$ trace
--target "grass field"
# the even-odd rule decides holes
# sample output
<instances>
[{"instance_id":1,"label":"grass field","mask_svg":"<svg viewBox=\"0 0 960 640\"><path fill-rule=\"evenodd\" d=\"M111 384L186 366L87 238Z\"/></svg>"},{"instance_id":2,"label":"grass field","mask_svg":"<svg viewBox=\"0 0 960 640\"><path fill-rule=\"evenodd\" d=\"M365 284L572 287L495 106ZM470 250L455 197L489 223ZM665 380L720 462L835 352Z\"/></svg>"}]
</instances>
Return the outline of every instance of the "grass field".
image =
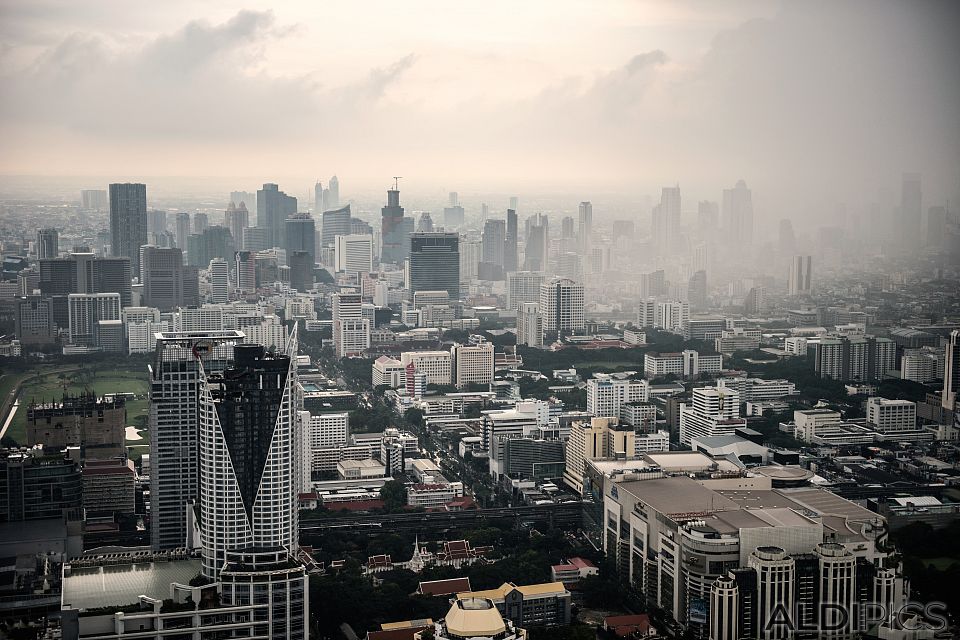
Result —
<instances>
[{"instance_id":1,"label":"grass field","mask_svg":"<svg viewBox=\"0 0 960 640\"><path fill-rule=\"evenodd\" d=\"M20 443L26 443L26 406L32 401L40 402L58 400L65 394L78 394L85 391L92 391L101 396L110 393L133 393L137 395L136 399L127 401L127 423L133 425L138 424L137 417L147 415L148 401L146 397L149 388L146 372L140 369L94 368L88 367L81 370L64 372L60 369L42 369L37 377L23 382L20 395L21 405L8 430L8 434ZM146 431L140 433L144 439L135 441L136 444L147 444ZM0 393L4 388L5 378L0 383ZM34 374L28 373L24 377L29 378ZM12 384L7 389L8 393Z\"/></svg>"}]
</instances>

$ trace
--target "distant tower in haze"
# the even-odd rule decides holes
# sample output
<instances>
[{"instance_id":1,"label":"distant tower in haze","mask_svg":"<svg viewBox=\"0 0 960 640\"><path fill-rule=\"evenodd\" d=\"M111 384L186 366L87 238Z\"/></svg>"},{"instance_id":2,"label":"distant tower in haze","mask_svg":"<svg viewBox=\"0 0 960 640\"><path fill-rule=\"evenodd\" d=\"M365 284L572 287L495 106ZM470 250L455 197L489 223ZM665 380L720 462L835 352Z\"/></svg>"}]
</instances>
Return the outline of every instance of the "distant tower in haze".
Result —
<instances>
[{"instance_id":1,"label":"distant tower in haze","mask_svg":"<svg viewBox=\"0 0 960 640\"><path fill-rule=\"evenodd\" d=\"M443 223L446 230L458 230L464 223L464 209L459 202L459 197L457 192L450 192L448 198L448 206L444 208L444 212Z\"/></svg>"},{"instance_id":2,"label":"distant tower in haze","mask_svg":"<svg viewBox=\"0 0 960 640\"><path fill-rule=\"evenodd\" d=\"M513 209L508 209L506 215L506 229L504 253L504 270L508 272L516 271L518 268L518 220L516 211Z\"/></svg>"},{"instance_id":3,"label":"distant tower in haze","mask_svg":"<svg viewBox=\"0 0 960 640\"><path fill-rule=\"evenodd\" d=\"M719 225L719 206L717 202L711 201L700 201L698 204L698 214L697 225L700 237L704 239L711 239L715 238Z\"/></svg>"},{"instance_id":4,"label":"distant tower in haze","mask_svg":"<svg viewBox=\"0 0 960 640\"><path fill-rule=\"evenodd\" d=\"M352 234L352 228L351 209L349 204L343 207L336 209L329 209L323 212L321 223L321 247L331 247L335 246L337 236L343 236Z\"/></svg>"},{"instance_id":5,"label":"distant tower in haze","mask_svg":"<svg viewBox=\"0 0 960 640\"><path fill-rule=\"evenodd\" d=\"M144 246L147 242L146 185L138 183L109 184L110 211L111 256L130 257L133 274L139 274L140 266L140 247Z\"/></svg>"},{"instance_id":6,"label":"distant tower in haze","mask_svg":"<svg viewBox=\"0 0 960 640\"><path fill-rule=\"evenodd\" d=\"M191 234L191 218L189 213L185 212L179 212L176 216L176 221L175 238L177 247L184 251L188 250L189 237Z\"/></svg>"},{"instance_id":7,"label":"distant tower in haze","mask_svg":"<svg viewBox=\"0 0 960 640\"><path fill-rule=\"evenodd\" d=\"M506 240L506 224L505 220L492 218L485 221L482 236L482 262L503 267L504 263L504 252Z\"/></svg>"},{"instance_id":8,"label":"distant tower in haze","mask_svg":"<svg viewBox=\"0 0 960 640\"><path fill-rule=\"evenodd\" d=\"M324 189L321 182L317 181L314 188L314 213L319 214L326 210L324 199Z\"/></svg>"},{"instance_id":9,"label":"distant tower in haze","mask_svg":"<svg viewBox=\"0 0 960 640\"><path fill-rule=\"evenodd\" d=\"M578 231L578 236L581 255L588 255L592 242L592 226L593 216L592 203L588 201L584 201L579 204Z\"/></svg>"},{"instance_id":10,"label":"distant tower in haze","mask_svg":"<svg viewBox=\"0 0 960 640\"><path fill-rule=\"evenodd\" d=\"M269 248L278 247L283 247L285 219L297 212L297 199L279 190L278 184L266 183L257 193L257 227L265 230Z\"/></svg>"},{"instance_id":11,"label":"distant tower in haze","mask_svg":"<svg viewBox=\"0 0 960 640\"><path fill-rule=\"evenodd\" d=\"M894 227L899 233L901 246L905 252L914 252L920 249L921 230L923 225L922 216L922 204L921 175L916 173L904 173L902 177L900 214L899 224Z\"/></svg>"},{"instance_id":12,"label":"distant tower in haze","mask_svg":"<svg viewBox=\"0 0 960 640\"><path fill-rule=\"evenodd\" d=\"M327 196L329 200L326 204L327 207L332 208L336 208L340 207L340 200L339 181L336 175L333 175L328 182L328 192Z\"/></svg>"},{"instance_id":13,"label":"distant tower in haze","mask_svg":"<svg viewBox=\"0 0 960 640\"><path fill-rule=\"evenodd\" d=\"M37 241L36 251L38 259L58 258L59 249L58 232L57 228L46 228L37 230Z\"/></svg>"},{"instance_id":14,"label":"distant tower in haze","mask_svg":"<svg viewBox=\"0 0 960 640\"><path fill-rule=\"evenodd\" d=\"M382 244L381 259L382 263L403 264L409 253L409 235L413 230L413 220L404 216L404 209L400 204L400 194L396 181L394 188L387 191L387 204L381 210L381 240Z\"/></svg>"},{"instance_id":15,"label":"distant tower in haze","mask_svg":"<svg viewBox=\"0 0 960 640\"><path fill-rule=\"evenodd\" d=\"M566 239L570 239L574 237L575 233L575 222L573 217L569 216L565 216L561 221L561 238Z\"/></svg>"},{"instance_id":16,"label":"distant tower in haze","mask_svg":"<svg viewBox=\"0 0 960 640\"><path fill-rule=\"evenodd\" d=\"M781 219L779 226L778 243L780 255L794 255L796 252L796 240L792 223L789 219Z\"/></svg>"},{"instance_id":17,"label":"distant tower in haze","mask_svg":"<svg viewBox=\"0 0 960 640\"><path fill-rule=\"evenodd\" d=\"M244 249L243 242L244 230L249 227L249 212L246 207L245 203L241 201L236 205L232 200L229 204L224 216L224 224L230 232L233 239L235 248L238 250Z\"/></svg>"},{"instance_id":18,"label":"distant tower in haze","mask_svg":"<svg viewBox=\"0 0 960 640\"><path fill-rule=\"evenodd\" d=\"M679 244L679 239L681 208L681 200L680 187L663 187L660 202L654 209L652 217L652 235L655 246L655 252L659 255L666 255L675 251Z\"/></svg>"},{"instance_id":19,"label":"distant tower in haze","mask_svg":"<svg viewBox=\"0 0 960 640\"><path fill-rule=\"evenodd\" d=\"M198 212L193 217L193 234L202 234L209 226L209 221L206 213Z\"/></svg>"},{"instance_id":20,"label":"distant tower in haze","mask_svg":"<svg viewBox=\"0 0 960 640\"><path fill-rule=\"evenodd\" d=\"M788 295L792 296L805 295L809 295L812 289L812 260L811 256L794 256L791 261L788 283Z\"/></svg>"},{"instance_id":21,"label":"distant tower in haze","mask_svg":"<svg viewBox=\"0 0 960 640\"><path fill-rule=\"evenodd\" d=\"M425 211L421 213L421 215L417 225L417 232L434 232L434 227L433 222L430 213Z\"/></svg>"},{"instance_id":22,"label":"distant tower in haze","mask_svg":"<svg viewBox=\"0 0 960 640\"><path fill-rule=\"evenodd\" d=\"M753 245L754 225L754 214L752 200L752 193L743 180L739 180L733 189L724 189L723 194L723 225L728 239L734 246L749 247Z\"/></svg>"},{"instance_id":23,"label":"distant tower in haze","mask_svg":"<svg viewBox=\"0 0 960 640\"><path fill-rule=\"evenodd\" d=\"M311 270L316 261L316 239L315 220L307 213L299 213L285 219L285 247L289 263L289 255L296 250L308 253Z\"/></svg>"},{"instance_id":24,"label":"distant tower in haze","mask_svg":"<svg viewBox=\"0 0 960 640\"><path fill-rule=\"evenodd\" d=\"M512 196L509 200L509 208L515 211L519 210L518 209L518 197L516 196Z\"/></svg>"}]
</instances>

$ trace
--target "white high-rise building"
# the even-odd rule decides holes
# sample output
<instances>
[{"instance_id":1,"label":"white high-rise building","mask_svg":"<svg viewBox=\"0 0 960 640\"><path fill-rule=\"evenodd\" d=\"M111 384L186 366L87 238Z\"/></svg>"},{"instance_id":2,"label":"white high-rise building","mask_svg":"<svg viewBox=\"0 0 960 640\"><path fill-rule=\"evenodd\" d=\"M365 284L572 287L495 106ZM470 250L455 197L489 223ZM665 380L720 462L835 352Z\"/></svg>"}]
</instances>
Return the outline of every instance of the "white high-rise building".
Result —
<instances>
[{"instance_id":1,"label":"white high-rise building","mask_svg":"<svg viewBox=\"0 0 960 640\"><path fill-rule=\"evenodd\" d=\"M540 298L540 291L545 279L544 272L522 271L507 273L507 310L517 310L522 303L538 303Z\"/></svg>"},{"instance_id":2,"label":"white high-rise building","mask_svg":"<svg viewBox=\"0 0 960 640\"><path fill-rule=\"evenodd\" d=\"M693 390L691 405L684 403L680 405L680 443L690 446L693 438L709 437L723 435L733 435L736 429L745 426L745 421L740 418L740 396L736 391L715 387L702 387Z\"/></svg>"},{"instance_id":3,"label":"white high-rise building","mask_svg":"<svg viewBox=\"0 0 960 640\"><path fill-rule=\"evenodd\" d=\"M494 344L485 340L476 344L461 345L456 343L451 349L452 363L455 373L453 379L454 384L459 388L472 384L488 385L493 381L494 367Z\"/></svg>"},{"instance_id":4,"label":"white high-rise building","mask_svg":"<svg viewBox=\"0 0 960 640\"><path fill-rule=\"evenodd\" d=\"M71 344L76 345L98 346L98 324L102 322L115 321L119 322L121 318L121 299L119 293L77 293L68 295L69 339Z\"/></svg>"},{"instance_id":5,"label":"white high-rise building","mask_svg":"<svg viewBox=\"0 0 960 640\"><path fill-rule=\"evenodd\" d=\"M357 293L339 293L333 295L333 311L332 315L333 325L333 336L336 355L340 358L350 355L358 355L370 347L370 320L363 317L361 295Z\"/></svg>"},{"instance_id":6,"label":"white high-rise building","mask_svg":"<svg viewBox=\"0 0 960 640\"><path fill-rule=\"evenodd\" d=\"M450 385L452 378L452 354L448 351L413 351L401 353L401 363L405 369L408 364L413 363L416 373L425 374L427 384Z\"/></svg>"},{"instance_id":7,"label":"white high-rise building","mask_svg":"<svg viewBox=\"0 0 960 640\"><path fill-rule=\"evenodd\" d=\"M792 296L805 295L809 294L812 289L812 260L811 256L794 256L791 260L788 283L788 295Z\"/></svg>"},{"instance_id":8,"label":"white high-rise building","mask_svg":"<svg viewBox=\"0 0 960 640\"><path fill-rule=\"evenodd\" d=\"M598 374L593 378L587 380L587 412L595 416L612 417L619 418L622 406L632 402L647 402L649 398L649 383L645 380L619 380Z\"/></svg>"},{"instance_id":9,"label":"white high-rise building","mask_svg":"<svg viewBox=\"0 0 960 640\"><path fill-rule=\"evenodd\" d=\"M210 289L210 301L216 304L221 304L229 301L230 286L229 277L229 266L224 258L213 258L210 262L208 268L208 274Z\"/></svg>"},{"instance_id":10,"label":"white high-rise building","mask_svg":"<svg viewBox=\"0 0 960 640\"><path fill-rule=\"evenodd\" d=\"M824 542L816 546L815 553L819 562L819 583L817 593L819 602L834 605L823 609L820 621L819 638L837 637L842 638L854 637L854 616L848 614L854 610L858 598L856 590L856 557L845 545L835 542Z\"/></svg>"},{"instance_id":11,"label":"white high-rise building","mask_svg":"<svg viewBox=\"0 0 960 640\"><path fill-rule=\"evenodd\" d=\"M769 624L785 611L793 614L796 596L795 591L795 581L796 567L795 560L781 548L772 546L761 546L754 550L748 558L748 566L757 572L756 628L761 630L771 628L772 632L761 632L760 638L786 638L784 627L777 627Z\"/></svg>"},{"instance_id":12,"label":"white high-rise building","mask_svg":"<svg viewBox=\"0 0 960 640\"><path fill-rule=\"evenodd\" d=\"M371 234L354 234L352 235L335 235L335 268L337 272L358 273L369 273L373 271L373 239Z\"/></svg>"},{"instance_id":13,"label":"white high-rise building","mask_svg":"<svg viewBox=\"0 0 960 640\"><path fill-rule=\"evenodd\" d=\"M582 284L566 278L558 278L543 284L540 289L540 302L539 306L542 319L542 328L544 335L552 337L558 334L575 334L582 331L585 326L584 309L584 288Z\"/></svg>"},{"instance_id":14,"label":"white high-rise building","mask_svg":"<svg viewBox=\"0 0 960 640\"><path fill-rule=\"evenodd\" d=\"M482 256L482 242L474 240L466 240L464 236L461 236L459 244L460 278L461 283L468 283L479 278L479 266Z\"/></svg>"},{"instance_id":15,"label":"white high-rise building","mask_svg":"<svg viewBox=\"0 0 960 640\"><path fill-rule=\"evenodd\" d=\"M347 445L349 438L349 414L345 412L309 414L307 439L309 443L310 451L311 468L315 471L322 470L321 458L323 449Z\"/></svg>"},{"instance_id":16,"label":"white high-rise building","mask_svg":"<svg viewBox=\"0 0 960 640\"><path fill-rule=\"evenodd\" d=\"M298 417L298 385L296 369L296 336L295 331L283 355L268 353L262 345L236 345L232 365L223 370L208 372L200 362L199 431L199 492L202 574L211 579L217 579L229 553L250 548L283 549L291 556L296 554L298 537L298 493L301 483L304 437L298 430L302 424Z\"/></svg>"},{"instance_id":17,"label":"white high-rise building","mask_svg":"<svg viewBox=\"0 0 960 640\"><path fill-rule=\"evenodd\" d=\"M538 303L533 302L531 303L522 303L518 306L517 313L517 343L523 345L530 347L543 347L542 315L539 312L539 307Z\"/></svg>"}]
</instances>

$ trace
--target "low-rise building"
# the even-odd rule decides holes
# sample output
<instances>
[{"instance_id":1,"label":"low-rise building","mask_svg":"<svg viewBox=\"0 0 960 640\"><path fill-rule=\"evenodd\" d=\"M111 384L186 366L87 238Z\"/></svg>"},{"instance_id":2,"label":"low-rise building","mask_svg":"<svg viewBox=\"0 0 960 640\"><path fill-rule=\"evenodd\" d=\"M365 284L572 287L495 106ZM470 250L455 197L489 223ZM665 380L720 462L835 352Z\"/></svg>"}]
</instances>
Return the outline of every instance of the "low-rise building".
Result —
<instances>
[{"instance_id":1,"label":"low-rise building","mask_svg":"<svg viewBox=\"0 0 960 640\"><path fill-rule=\"evenodd\" d=\"M525 628L542 626L565 625L570 624L571 614L571 594L561 582L555 582L520 586L507 582L497 588L483 591L466 592L458 594L458 598L477 598L491 601L503 617L519 627Z\"/></svg>"}]
</instances>

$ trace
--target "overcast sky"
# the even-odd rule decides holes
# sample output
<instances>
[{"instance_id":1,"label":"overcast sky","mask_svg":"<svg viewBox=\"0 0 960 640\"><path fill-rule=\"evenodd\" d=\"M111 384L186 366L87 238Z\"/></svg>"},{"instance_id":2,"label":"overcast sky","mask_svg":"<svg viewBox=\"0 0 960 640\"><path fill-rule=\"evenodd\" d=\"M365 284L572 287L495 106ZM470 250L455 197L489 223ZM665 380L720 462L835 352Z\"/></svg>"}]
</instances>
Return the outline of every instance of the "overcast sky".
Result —
<instances>
[{"instance_id":1,"label":"overcast sky","mask_svg":"<svg viewBox=\"0 0 960 640\"><path fill-rule=\"evenodd\" d=\"M712 193L741 179L785 208L846 199L868 201L885 188L896 195L902 170L923 172L925 200L931 203L960 194L960 2L907 0L757 2L572 0L365 0L237 3L202 0L4 0L0 5L0 173L62 175L250 176L305 181L338 173L343 181L368 187L387 184L391 175L417 176L419 182L516 190L527 184L564 186L589 198L590 189L652 192L659 185L678 183L695 193Z\"/></svg>"}]
</instances>

